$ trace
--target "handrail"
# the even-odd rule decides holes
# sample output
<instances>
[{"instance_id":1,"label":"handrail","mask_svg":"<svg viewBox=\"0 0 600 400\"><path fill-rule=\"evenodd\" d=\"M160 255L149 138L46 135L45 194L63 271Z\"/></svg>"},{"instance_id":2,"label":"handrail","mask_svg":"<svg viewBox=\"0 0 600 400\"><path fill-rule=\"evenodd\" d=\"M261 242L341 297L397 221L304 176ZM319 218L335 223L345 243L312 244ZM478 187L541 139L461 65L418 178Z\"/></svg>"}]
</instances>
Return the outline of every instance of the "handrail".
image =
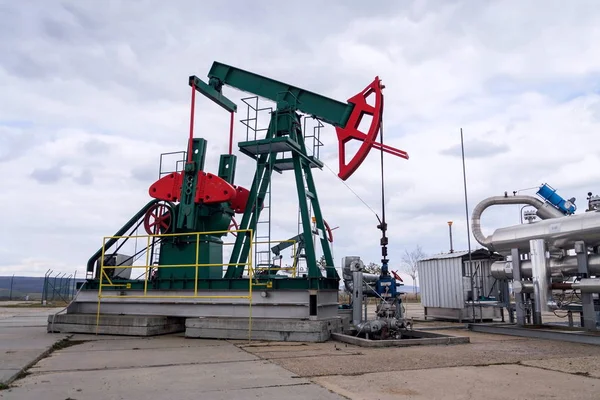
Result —
<instances>
[{"instance_id":1,"label":"handrail","mask_svg":"<svg viewBox=\"0 0 600 400\"><path fill-rule=\"evenodd\" d=\"M227 233L232 232L246 232L250 234L250 249L252 249L252 229L241 229L233 231L228 230L220 231L194 232L174 233L150 235L120 235L108 236L103 238L103 244L100 250L100 263L96 325L96 334L98 334L98 330L100 318L101 300L104 298L155 298L159 299L190 298L210 298L231 299L236 298L249 300L249 339L251 336L251 322L252 284L253 273L251 251L247 262L234 265L244 265L248 267L249 275L248 295L198 295L198 273L200 267L206 267L225 266L230 264L222 263L199 263L199 257L200 235L210 235ZM148 295L147 284L150 277L149 271L151 267L148 263L151 244L153 238L157 238L181 236L191 236L196 235L196 252L195 263L190 264L160 265L159 268L168 268L195 267L195 281L193 294L189 295ZM141 265L120 266L120 268L144 268L144 290L142 295L134 295L130 294L124 295L119 294L115 295L103 295L102 292L103 287L121 287L127 289L131 288L131 283L126 283L122 284L113 282L105 271L105 268L114 268L114 266L104 266L106 244L110 243L113 244L116 240L121 239L140 238L147 237L146 254L146 265ZM104 283L105 279L109 283Z\"/></svg>"},{"instance_id":2,"label":"handrail","mask_svg":"<svg viewBox=\"0 0 600 400\"><path fill-rule=\"evenodd\" d=\"M104 253L105 249L110 247L117 242L118 238L125 234L141 217L143 217L147 210L155 204L161 200L154 199L149 202L143 207L126 223L115 233L108 242L103 242L103 246L95 253L92 256L88 261L87 266L87 272L91 274L94 270L94 265L101 256L104 261ZM100 277L100 273L98 273L96 277Z\"/></svg>"}]
</instances>

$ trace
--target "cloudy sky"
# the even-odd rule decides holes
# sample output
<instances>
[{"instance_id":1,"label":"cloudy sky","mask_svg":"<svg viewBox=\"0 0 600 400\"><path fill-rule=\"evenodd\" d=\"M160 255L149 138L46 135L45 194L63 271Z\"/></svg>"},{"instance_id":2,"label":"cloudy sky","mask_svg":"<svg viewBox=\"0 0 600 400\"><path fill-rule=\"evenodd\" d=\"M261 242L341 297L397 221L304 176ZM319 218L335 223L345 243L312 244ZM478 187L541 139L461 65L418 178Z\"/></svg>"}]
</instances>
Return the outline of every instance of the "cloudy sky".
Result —
<instances>
[{"instance_id":1,"label":"cloudy sky","mask_svg":"<svg viewBox=\"0 0 600 400\"><path fill-rule=\"evenodd\" d=\"M397 269L402 253L420 245L427 254L449 251L447 221L454 220L454 245L457 250L468 247L460 150L460 127L464 131L470 211L483 198L549 183L584 209L586 192L599 190L600 152L595 144L600 127L599 75L600 10L595 2L529 1L305 1L294 6L274 1L193 2L135 1L0 1L0 155L2 228L0 232L0 275L42 275L48 269L83 275L86 260L101 245L102 237L112 234L149 200L147 189L157 178L160 152L184 150L189 123L189 74L204 78L215 60L281 80L345 102L379 75L386 86L384 122L386 142L410 153L410 161L386 156L386 199L392 269ZM335 230L334 255L338 263L344 255L360 255L366 262L380 260L379 236L375 215L327 168L315 171L323 213ZM197 102L196 135L209 140L206 170L217 173L219 154L227 152L228 114L203 97ZM273 182L273 239L285 239L296 234L297 201L292 174L277 175ZM359 170L345 183L375 211L380 213L379 153L373 151ZM483 218L484 234L498 227L519 223L519 206L491 208ZM321 159L337 174L337 141L334 128L327 126L322 132ZM246 139L241 120L246 113L239 99L248 95L226 87L223 92L240 105L235 128L236 140ZM250 187L253 162L241 154L236 184Z\"/></svg>"}]
</instances>

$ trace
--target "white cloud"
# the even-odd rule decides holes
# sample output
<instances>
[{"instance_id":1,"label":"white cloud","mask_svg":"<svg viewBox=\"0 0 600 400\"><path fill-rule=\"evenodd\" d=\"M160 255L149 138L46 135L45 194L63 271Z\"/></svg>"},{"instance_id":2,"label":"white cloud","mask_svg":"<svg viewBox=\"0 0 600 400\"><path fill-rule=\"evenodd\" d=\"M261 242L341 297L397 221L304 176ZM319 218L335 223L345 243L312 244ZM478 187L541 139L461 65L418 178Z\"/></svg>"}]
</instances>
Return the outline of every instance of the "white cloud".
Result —
<instances>
[{"instance_id":1,"label":"white cloud","mask_svg":"<svg viewBox=\"0 0 600 400\"><path fill-rule=\"evenodd\" d=\"M362 2L305 2L301 8L244 3L235 6L215 4L193 11L192 3L147 2L141 5L118 1L104 8L78 2L3 5L0 14L0 173L3 177L0 207L7 211L0 236L0 274L39 274L49 268L82 271L87 259L98 247L103 236L112 234L149 200L147 189L158 174L159 153L184 149L189 127L189 74L204 79L214 59L344 101L366 86L378 74L385 83L385 142L409 152L409 161L386 155L386 198L391 260L395 267L403 251L419 244L429 253L448 250L447 221L454 221L455 250L466 248L466 226L460 154L460 128L464 129L470 209L483 198L548 182L566 197L576 196L582 209L587 191L594 191L599 177L599 152L592 147L600 125L599 87L600 57L594 49L600 37L600 13L591 1L564 6L564 2L484 2L446 1L384 2L378 8ZM335 258L355 253L372 262L381 258L376 216L326 168L314 172L324 216L335 227ZM209 140L206 169L216 173L219 155L227 150L229 116L208 100L198 96L195 133ZM297 231L297 200L291 172L273 180L273 238L286 239ZM367 204L380 214L379 153L373 151L359 170L346 182ZM486 211L483 230L519 222L517 206ZM322 132L321 158L337 173L337 142L334 128L326 126ZM254 162L239 154L236 183L250 187ZM227 87L224 93L238 103L237 122L246 115L241 98L248 95ZM237 139L245 139L245 128L238 122L235 129Z\"/></svg>"}]
</instances>

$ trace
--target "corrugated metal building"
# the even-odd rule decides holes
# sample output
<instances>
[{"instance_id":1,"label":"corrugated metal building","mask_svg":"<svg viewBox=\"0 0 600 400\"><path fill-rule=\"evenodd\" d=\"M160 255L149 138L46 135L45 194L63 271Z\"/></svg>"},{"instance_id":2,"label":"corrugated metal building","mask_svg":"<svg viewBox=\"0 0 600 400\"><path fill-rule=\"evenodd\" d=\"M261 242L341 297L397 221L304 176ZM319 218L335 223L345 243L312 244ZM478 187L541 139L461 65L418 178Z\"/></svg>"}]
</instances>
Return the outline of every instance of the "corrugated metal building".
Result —
<instances>
[{"instance_id":1,"label":"corrugated metal building","mask_svg":"<svg viewBox=\"0 0 600 400\"><path fill-rule=\"evenodd\" d=\"M500 316L500 310L492 306L498 301L498 294L501 289L491 274L490 268L493 262L503 258L498 255L490 252L486 249L479 249L471 252L470 262L468 251L439 254L419 261L418 266L419 283L421 295L421 302L424 307L425 318L431 317L445 319L472 320L474 315L476 319L492 319Z\"/></svg>"}]
</instances>

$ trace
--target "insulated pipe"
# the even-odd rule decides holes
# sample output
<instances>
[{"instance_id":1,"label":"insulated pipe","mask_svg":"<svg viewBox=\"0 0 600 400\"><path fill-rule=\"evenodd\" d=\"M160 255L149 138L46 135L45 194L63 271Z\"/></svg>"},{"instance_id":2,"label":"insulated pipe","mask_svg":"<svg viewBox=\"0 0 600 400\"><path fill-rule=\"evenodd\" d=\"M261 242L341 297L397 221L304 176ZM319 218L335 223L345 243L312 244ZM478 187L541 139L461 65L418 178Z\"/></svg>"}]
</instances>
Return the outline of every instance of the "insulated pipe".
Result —
<instances>
[{"instance_id":1,"label":"insulated pipe","mask_svg":"<svg viewBox=\"0 0 600 400\"><path fill-rule=\"evenodd\" d=\"M564 214L547 203L544 202L537 198L530 196L520 195L518 196L496 196L485 199L478 204L474 209L472 215L472 231L475 238L481 245L487 248L491 251L495 251L491 236L485 237L481 230L481 215L487 208L494 205L527 204L537 209L536 215L542 219L547 219L564 217Z\"/></svg>"},{"instance_id":2,"label":"insulated pipe","mask_svg":"<svg viewBox=\"0 0 600 400\"><path fill-rule=\"evenodd\" d=\"M573 283L561 283L553 283L551 286L552 289L557 290L578 290L582 293L600 293L600 278L586 278Z\"/></svg>"},{"instance_id":3,"label":"insulated pipe","mask_svg":"<svg viewBox=\"0 0 600 400\"><path fill-rule=\"evenodd\" d=\"M514 281L513 284L513 291L518 294L521 293L534 293L534 287L533 283L529 282L518 281Z\"/></svg>"},{"instance_id":4,"label":"insulated pipe","mask_svg":"<svg viewBox=\"0 0 600 400\"><path fill-rule=\"evenodd\" d=\"M586 279L582 279L579 281L572 284L572 289L578 290L582 293L600 293L600 278L594 278L590 279L588 278Z\"/></svg>"},{"instance_id":5,"label":"insulated pipe","mask_svg":"<svg viewBox=\"0 0 600 400\"><path fill-rule=\"evenodd\" d=\"M546 257L545 246L544 240L540 239L530 241L532 273L533 273L533 283L535 303L534 318L536 324L541 324L542 320L542 312L549 311L547 305L549 297L549 286L548 265Z\"/></svg>"},{"instance_id":6,"label":"insulated pipe","mask_svg":"<svg viewBox=\"0 0 600 400\"><path fill-rule=\"evenodd\" d=\"M352 294L354 289L353 276L353 272L351 266L353 262L357 261L361 262L362 268L364 272L364 265L358 256L349 256L343 258L342 263L342 276L344 283L345 288L348 293ZM363 288L363 294L373 297L378 295L371 286L367 285L368 282L374 284L379 279L379 275L367 273L362 272Z\"/></svg>"},{"instance_id":7,"label":"insulated pipe","mask_svg":"<svg viewBox=\"0 0 600 400\"><path fill-rule=\"evenodd\" d=\"M563 277L574 276L578 274L577 256L567 256L560 259L551 258L549 261L549 274L553 277ZM491 274L495 279L504 280L513 280L513 269L511 261L498 261L491 264ZM590 275L600 275L600 254L590 254L588 257L588 268ZM530 260L521 260L521 278L532 278L532 265Z\"/></svg>"},{"instance_id":8,"label":"insulated pipe","mask_svg":"<svg viewBox=\"0 0 600 400\"><path fill-rule=\"evenodd\" d=\"M352 292L352 312L353 324L356 326L362 322L363 289L363 272L364 266L361 260L355 260L350 265L350 269L352 272L354 290Z\"/></svg>"}]
</instances>

